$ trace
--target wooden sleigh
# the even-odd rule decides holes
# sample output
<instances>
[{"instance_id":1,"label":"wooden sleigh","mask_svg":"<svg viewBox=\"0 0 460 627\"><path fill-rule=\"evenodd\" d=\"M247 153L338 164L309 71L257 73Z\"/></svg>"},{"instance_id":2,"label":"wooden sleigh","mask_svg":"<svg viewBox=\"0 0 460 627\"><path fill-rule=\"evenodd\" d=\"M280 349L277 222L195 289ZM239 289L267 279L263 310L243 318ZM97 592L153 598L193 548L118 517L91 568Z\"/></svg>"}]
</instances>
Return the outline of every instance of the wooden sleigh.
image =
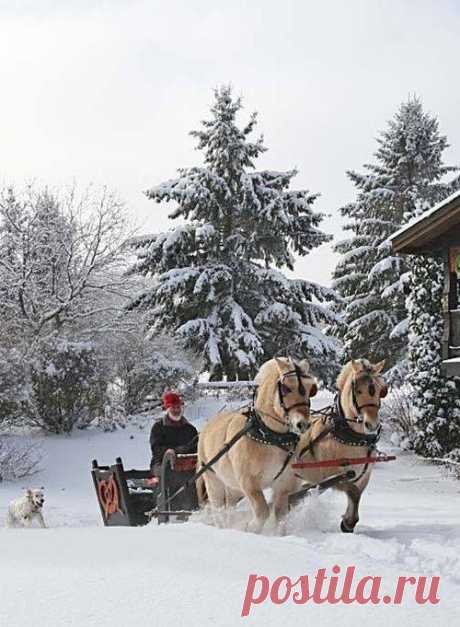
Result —
<instances>
[{"instance_id":1,"label":"wooden sleigh","mask_svg":"<svg viewBox=\"0 0 460 627\"><path fill-rule=\"evenodd\" d=\"M150 520L149 511L157 510L155 517L160 524L176 520L186 520L198 507L198 500L194 482L171 500L171 496L189 479L194 475L196 464L196 455L172 455L167 452L164 456L159 477L155 477L150 470L125 469L121 457L116 458L115 464L108 466L101 466L93 459L91 472L104 526L139 526L147 524Z\"/></svg>"}]
</instances>

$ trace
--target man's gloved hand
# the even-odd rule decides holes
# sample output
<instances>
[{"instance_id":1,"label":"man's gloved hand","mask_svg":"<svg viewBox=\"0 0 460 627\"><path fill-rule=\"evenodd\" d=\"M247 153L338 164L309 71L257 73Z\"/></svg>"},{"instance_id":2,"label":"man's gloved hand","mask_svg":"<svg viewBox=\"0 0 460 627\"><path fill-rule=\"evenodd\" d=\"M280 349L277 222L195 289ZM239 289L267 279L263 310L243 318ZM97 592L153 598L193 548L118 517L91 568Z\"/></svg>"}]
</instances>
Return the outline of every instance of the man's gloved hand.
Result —
<instances>
[{"instance_id":1,"label":"man's gloved hand","mask_svg":"<svg viewBox=\"0 0 460 627\"><path fill-rule=\"evenodd\" d=\"M176 451L174 449L170 448L165 451L165 455L167 454L173 457L174 460L176 457Z\"/></svg>"}]
</instances>

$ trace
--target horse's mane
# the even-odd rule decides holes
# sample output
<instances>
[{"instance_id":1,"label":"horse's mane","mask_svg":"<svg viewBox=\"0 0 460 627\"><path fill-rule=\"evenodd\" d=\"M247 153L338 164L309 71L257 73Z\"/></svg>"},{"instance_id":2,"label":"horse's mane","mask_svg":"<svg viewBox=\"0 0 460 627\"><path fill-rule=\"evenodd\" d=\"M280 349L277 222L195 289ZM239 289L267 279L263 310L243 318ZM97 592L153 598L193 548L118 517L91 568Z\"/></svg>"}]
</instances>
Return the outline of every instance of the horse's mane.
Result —
<instances>
[{"instance_id":1,"label":"horse's mane","mask_svg":"<svg viewBox=\"0 0 460 627\"><path fill-rule=\"evenodd\" d=\"M337 378L336 384L338 389L342 390L344 386L348 379L353 377L354 371L352 361L350 361L345 364ZM360 363L362 367L362 372L372 372L372 364L366 359L362 358L354 361Z\"/></svg>"},{"instance_id":2,"label":"horse's mane","mask_svg":"<svg viewBox=\"0 0 460 627\"><path fill-rule=\"evenodd\" d=\"M260 368L254 380L257 385L261 385L270 381L277 379L279 375L279 371L276 363L274 358L264 363ZM277 358L284 361L287 366L289 364L289 360L286 358Z\"/></svg>"}]
</instances>

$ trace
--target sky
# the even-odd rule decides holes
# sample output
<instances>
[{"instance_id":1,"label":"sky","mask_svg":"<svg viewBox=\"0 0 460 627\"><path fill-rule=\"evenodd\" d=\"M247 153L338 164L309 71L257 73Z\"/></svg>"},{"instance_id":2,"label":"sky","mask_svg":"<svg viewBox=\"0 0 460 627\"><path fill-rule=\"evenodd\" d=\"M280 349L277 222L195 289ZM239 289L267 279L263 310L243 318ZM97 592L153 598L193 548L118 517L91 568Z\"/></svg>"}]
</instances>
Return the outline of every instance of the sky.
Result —
<instances>
[{"instance_id":1,"label":"sky","mask_svg":"<svg viewBox=\"0 0 460 627\"><path fill-rule=\"evenodd\" d=\"M460 101L459 60L460 4L454 0L327 0L232 0L144 1L130 0L90 1L0 0L0 184L21 186L33 180L53 187L94 183L111 187L125 200L130 217L141 233L169 229L174 223L167 218L173 207L149 202L142 191L175 176L177 168L201 164L201 157L188 133L207 117L215 86L231 83L244 102L243 121L255 109L259 114L259 128L269 149L257 162L258 169L299 169L292 186L321 194L314 207L328 215L321 227L337 239L343 238L340 207L354 199L354 189L345 172L372 161L378 135L404 99L417 93L426 110L436 115L451 145L444 155L448 164L460 164ZM328 285L338 258L328 243L297 262L294 275Z\"/></svg>"}]
</instances>

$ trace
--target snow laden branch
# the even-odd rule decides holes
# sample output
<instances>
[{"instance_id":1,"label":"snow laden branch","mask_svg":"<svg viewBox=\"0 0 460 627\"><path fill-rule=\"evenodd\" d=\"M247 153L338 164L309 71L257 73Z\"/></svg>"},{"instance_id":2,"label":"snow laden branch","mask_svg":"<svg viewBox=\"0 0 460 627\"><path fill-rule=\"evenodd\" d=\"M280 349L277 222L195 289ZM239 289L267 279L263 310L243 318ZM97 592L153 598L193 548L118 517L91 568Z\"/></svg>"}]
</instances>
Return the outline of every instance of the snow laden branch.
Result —
<instances>
[{"instance_id":1,"label":"snow laden branch","mask_svg":"<svg viewBox=\"0 0 460 627\"><path fill-rule=\"evenodd\" d=\"M42 338L54 332L61 332L76 324L97 326L106 316L117 308L116 301L126 299L133 280L123 275L126 251L124 247L129 234L123 204L107 188L97 191L91 187L79 194L75 188L64 194L53 193L48 190L29 187L25 192L17 193L13 189L4 190L0 196L0 289L2 293L2 316L8 327L31 338Z\"/></svg>"},{"instance_id":2,"label":"snow laden branch","mask_svg":"<svg viewBox=\"0 0 460 627\"><path fill-rule=\"evenodd\" d=\"M131 302L130 308L145 311L153 332L176 333L196 355L203 356L203 367L213 379L250 379L264 359L289 351L294 356L308 357L325 379L328 368L331 378L337 358L337 342L327 335L327 330L337 319L330 305L337 300L334 291L306 281L290 280L280 272L284 268L293 269L296 256L302 256L331 238L318 228L324 216L312 208L317 194L290 188L297 171L254 170L256 158L266 149L261 138L251 141L249 137L256 127L256 116L252 115L246 125L239 127L236 117L242 107L240 99L234 99L229 87L217 89L210 119L203 122L201 130L192 132L203 155L204 166L179 169L178 177L155 186L146 192L147 197L158 203L173 202L176 206L169 217L186 221L167 232L134 239L131 246L138 257L130 270L131 274L144 276L151 284Z\"/></svg>"}]
</instances>

